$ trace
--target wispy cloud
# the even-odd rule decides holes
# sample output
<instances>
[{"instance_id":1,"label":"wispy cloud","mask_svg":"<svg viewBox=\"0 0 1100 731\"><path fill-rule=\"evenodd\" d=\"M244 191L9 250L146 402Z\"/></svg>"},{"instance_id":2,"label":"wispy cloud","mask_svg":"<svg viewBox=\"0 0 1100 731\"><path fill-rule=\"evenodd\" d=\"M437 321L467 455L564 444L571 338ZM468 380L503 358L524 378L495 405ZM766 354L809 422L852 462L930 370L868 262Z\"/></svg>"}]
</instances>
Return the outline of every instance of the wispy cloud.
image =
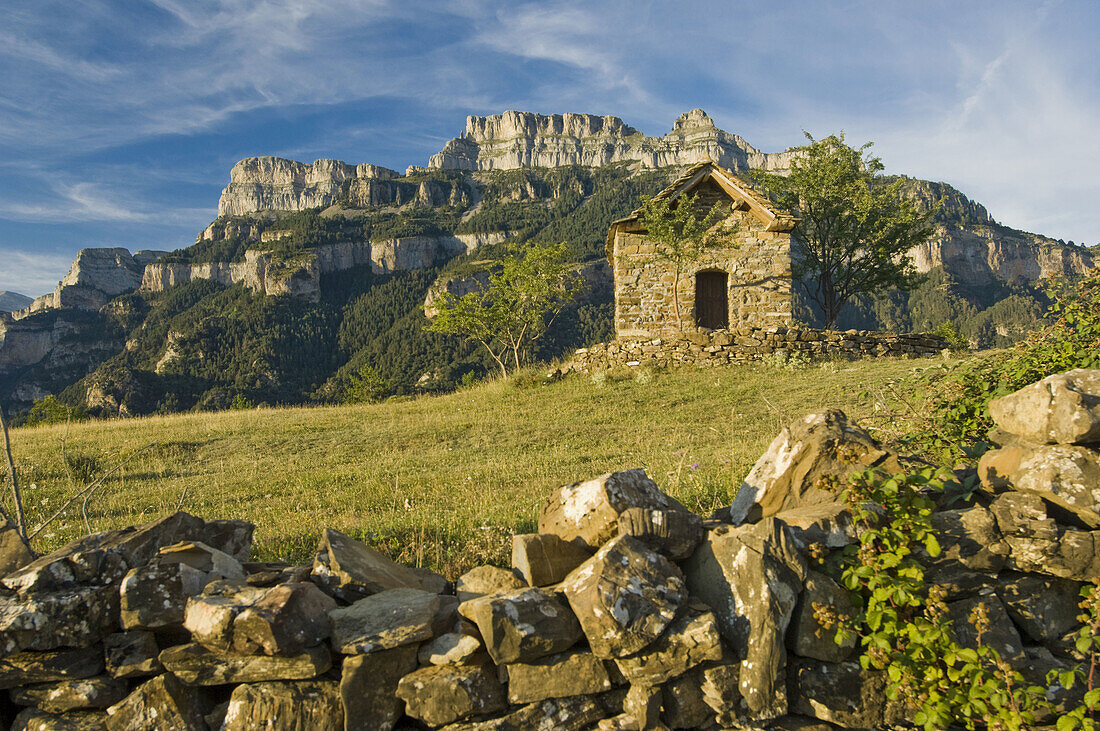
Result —
<instances>
[{"instance_id":1,"label":"wispy cloud","mask_svg":"<svg viewBox=\"0 0 1100 731\"><path fill-rule=\"evenodd\" d=\"M33 253L19 250L11 250L0 244L0 257L4 262L4 266L0 268L0 290L13 291L32 297L36 297L51 291L68 270L72 262L73 257L66 255Z\"/></svg>"}]
</instances>

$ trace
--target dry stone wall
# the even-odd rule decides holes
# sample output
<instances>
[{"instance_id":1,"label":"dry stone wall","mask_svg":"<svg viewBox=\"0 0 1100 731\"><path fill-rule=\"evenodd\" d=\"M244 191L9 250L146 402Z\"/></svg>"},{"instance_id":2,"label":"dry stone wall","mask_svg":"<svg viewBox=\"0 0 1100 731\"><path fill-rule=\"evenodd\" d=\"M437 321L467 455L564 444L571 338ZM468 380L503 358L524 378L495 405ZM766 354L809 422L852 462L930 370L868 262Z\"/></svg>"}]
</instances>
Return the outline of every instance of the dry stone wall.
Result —
<instances>
[{"instance_id":1,"label":"dry stone wall","mask_svg":"<svg viewBox=\"0 0 1100 731\"><path fill-rule=\"evenodd\" d=\"M949 344L942 337L930 334L903 334L869 331L827 331L796 327L759 328L744 327L734 331L723 330L688 332L668 338L632 338L597 344L576 350L562 371L597 372L621 367L640 368L652 367L659 368L685 364L703 367L733 363L745 363L778 356L788 358L798 354L814 358L837 356L852 359L867 357L929 357L941 353Z\"/></svg>"},{"instance_id":2,"label":"dry stone wall","mask_svg":"<svg viewBox=\"0 0 1100 731\"><path fill-rule=\"evenodd\" d=\"M334 530L323 531L312 565L247 562L253 527L240 521L205 521L180 512L142 526L88 536L38 559L6 528L0 538L0 687L8 691L0 713L13 729L347 729L444 728L450 731L519 731L529 729L892 729L910 722L914 709L885 697L886 673L862 669L853 642L840 645L818 624L814 604L830 604L843 614L847 595L816 559L858 540L847 507L822 485L869 466L896 473L899 459L837 410L807 416L782 431L746 478L733 505L704 520L665 493L640 468L611 473L554 489L539 513L536 533L513 536L511 567L480 566L451 581L430 571L396 564L372 548ZM1079 589L1100 574L1100 517L1091 479L1081 486L1077 467L1097 464L1100 435L1100 371L1073 371L1003 398L992 407L1004 446L981 461L982 491L933 515L943 551L925 560L929 579L944 591L957 643L975 645L966 619L980 601L991 619L985 639L1033 684L1080 661L1072 645ZM1054 685L1047 695L1061 710L1079 701L1079 694ZM1073 453L1072 460L1042 457L1052 449Z\"/></svg>"}]
</instances>

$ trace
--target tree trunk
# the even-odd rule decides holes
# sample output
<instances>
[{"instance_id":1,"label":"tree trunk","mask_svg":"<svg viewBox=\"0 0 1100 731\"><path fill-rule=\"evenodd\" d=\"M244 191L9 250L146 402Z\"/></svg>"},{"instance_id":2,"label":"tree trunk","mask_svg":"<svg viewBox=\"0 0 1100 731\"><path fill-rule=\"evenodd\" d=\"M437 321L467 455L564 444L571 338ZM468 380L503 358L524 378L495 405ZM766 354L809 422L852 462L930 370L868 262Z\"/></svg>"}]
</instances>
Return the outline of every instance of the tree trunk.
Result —
<instances>
[{"instance_id":1,"label":"tree trunk","mask_svg":"<svg viewBox=\"0 0 1100 731\"><path fill-rule=\"evenodd\" d=\"M3 432L7 463L9 472L16 519L16 527L21 538L26 542L26 533L21 495L11 449L7 422L5 418L2 405L0 405L0 426ZM8 519L6 513L3 518Z\"/></svg>"}]
</instances>

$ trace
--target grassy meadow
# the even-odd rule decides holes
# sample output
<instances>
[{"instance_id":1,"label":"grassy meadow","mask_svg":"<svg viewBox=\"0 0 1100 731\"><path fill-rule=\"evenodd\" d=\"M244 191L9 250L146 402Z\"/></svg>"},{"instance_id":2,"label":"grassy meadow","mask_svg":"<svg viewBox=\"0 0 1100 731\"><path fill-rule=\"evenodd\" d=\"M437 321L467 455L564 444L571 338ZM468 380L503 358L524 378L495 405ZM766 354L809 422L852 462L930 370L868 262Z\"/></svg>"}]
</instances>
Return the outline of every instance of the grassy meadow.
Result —
<instances>
[{"instance_id":1,"label":"grassy meadow","mask_svg":"<svg viewBox=\"0 0 1100 731\"><path fill-rule=\"evenodd\" d=\"M402 561L435 568L451 578L482 562L507 563L512 532L533 532L540 506L551 488L616 470L643 466L660 487L703 515L729 502L745 474L784 424L813 410L834 406L890 435L880 395L942 360L881 359L811 365L795 370L763 365L645 372L621 379L576 375L542 384L538 370L519 375L515 382L490 381L447 395L352 406L247 410L87 422L16 429L10 434L30 529L38 525L74 493L126 459L131 458L93 493L85 511L92 531L143 522L178 508L208 518L244 518L257 524L253 559L311 561L320 529L331 526L368 542ZM42 552L85 533L80 500L44 530L33 543Z\"/></svg>"}]
</instances>

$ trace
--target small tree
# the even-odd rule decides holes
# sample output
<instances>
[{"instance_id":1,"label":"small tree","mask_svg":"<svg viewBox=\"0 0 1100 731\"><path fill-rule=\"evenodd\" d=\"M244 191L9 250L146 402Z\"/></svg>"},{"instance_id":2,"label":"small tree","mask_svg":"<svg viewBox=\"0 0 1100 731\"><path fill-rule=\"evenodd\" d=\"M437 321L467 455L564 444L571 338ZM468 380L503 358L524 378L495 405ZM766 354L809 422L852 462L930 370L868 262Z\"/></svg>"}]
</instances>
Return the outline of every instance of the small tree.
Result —
<instances>
[{"instance_id":1,"label":"small tree","mask_svg":"<svg viewBox=\"0 0 1100 731\"><path fill-rule=\"evenodd\" d=\"M891 287L910 289L921 281L906 252L929 238L932 232L930 215L920 213L901 193L902 179L887 185L878 174L884 169L880 159L867 154L872 142L855 149L845 143L843 133L818 140L806 133L811 144L798 148L788 175L760 172L753 175L779 205L797 214L801 219L793 231L794 251L792 274L801 282L809 297L822 308L827 329L834 326L844 305L858 293L879 294Z\"/></svg>"},{"instance_id":2,"label":"small tree","mask_svg":"<svg viewBox=\"0 0 1100 731\"><path fill-rule=\"evenodd\" d=\"M707 249L715 241L709 230L722 216L721 204L716 203L704 216L699 216L697 195L682 196L676 200L648 198L643 201L639 221L646 230L647 239L655 246L654 258L670 265L674 272L673 292L674 308L678 329L683 330L679 299L679 286L681 277L690 265L700 260Z\"/></svg>"},{"instance_id":3,"label":"small tree","mask_svg":"<svg viewBox=\"0 0 1100 731\"><path fill-rule=\"evenodd\" d=\"M499 367L504 378L509 375L509 361L513 370L520 367L531 345L543 335L564 307L576 298L582 283L570 261L566 243L554 245L533 245L523 249L513 248L499 263L499 268L489 275L488 285L460 297L444 292L439 303L439 313L424 329L436 332L461 335L484 346Z\"/></svg>"}]
</instances>

